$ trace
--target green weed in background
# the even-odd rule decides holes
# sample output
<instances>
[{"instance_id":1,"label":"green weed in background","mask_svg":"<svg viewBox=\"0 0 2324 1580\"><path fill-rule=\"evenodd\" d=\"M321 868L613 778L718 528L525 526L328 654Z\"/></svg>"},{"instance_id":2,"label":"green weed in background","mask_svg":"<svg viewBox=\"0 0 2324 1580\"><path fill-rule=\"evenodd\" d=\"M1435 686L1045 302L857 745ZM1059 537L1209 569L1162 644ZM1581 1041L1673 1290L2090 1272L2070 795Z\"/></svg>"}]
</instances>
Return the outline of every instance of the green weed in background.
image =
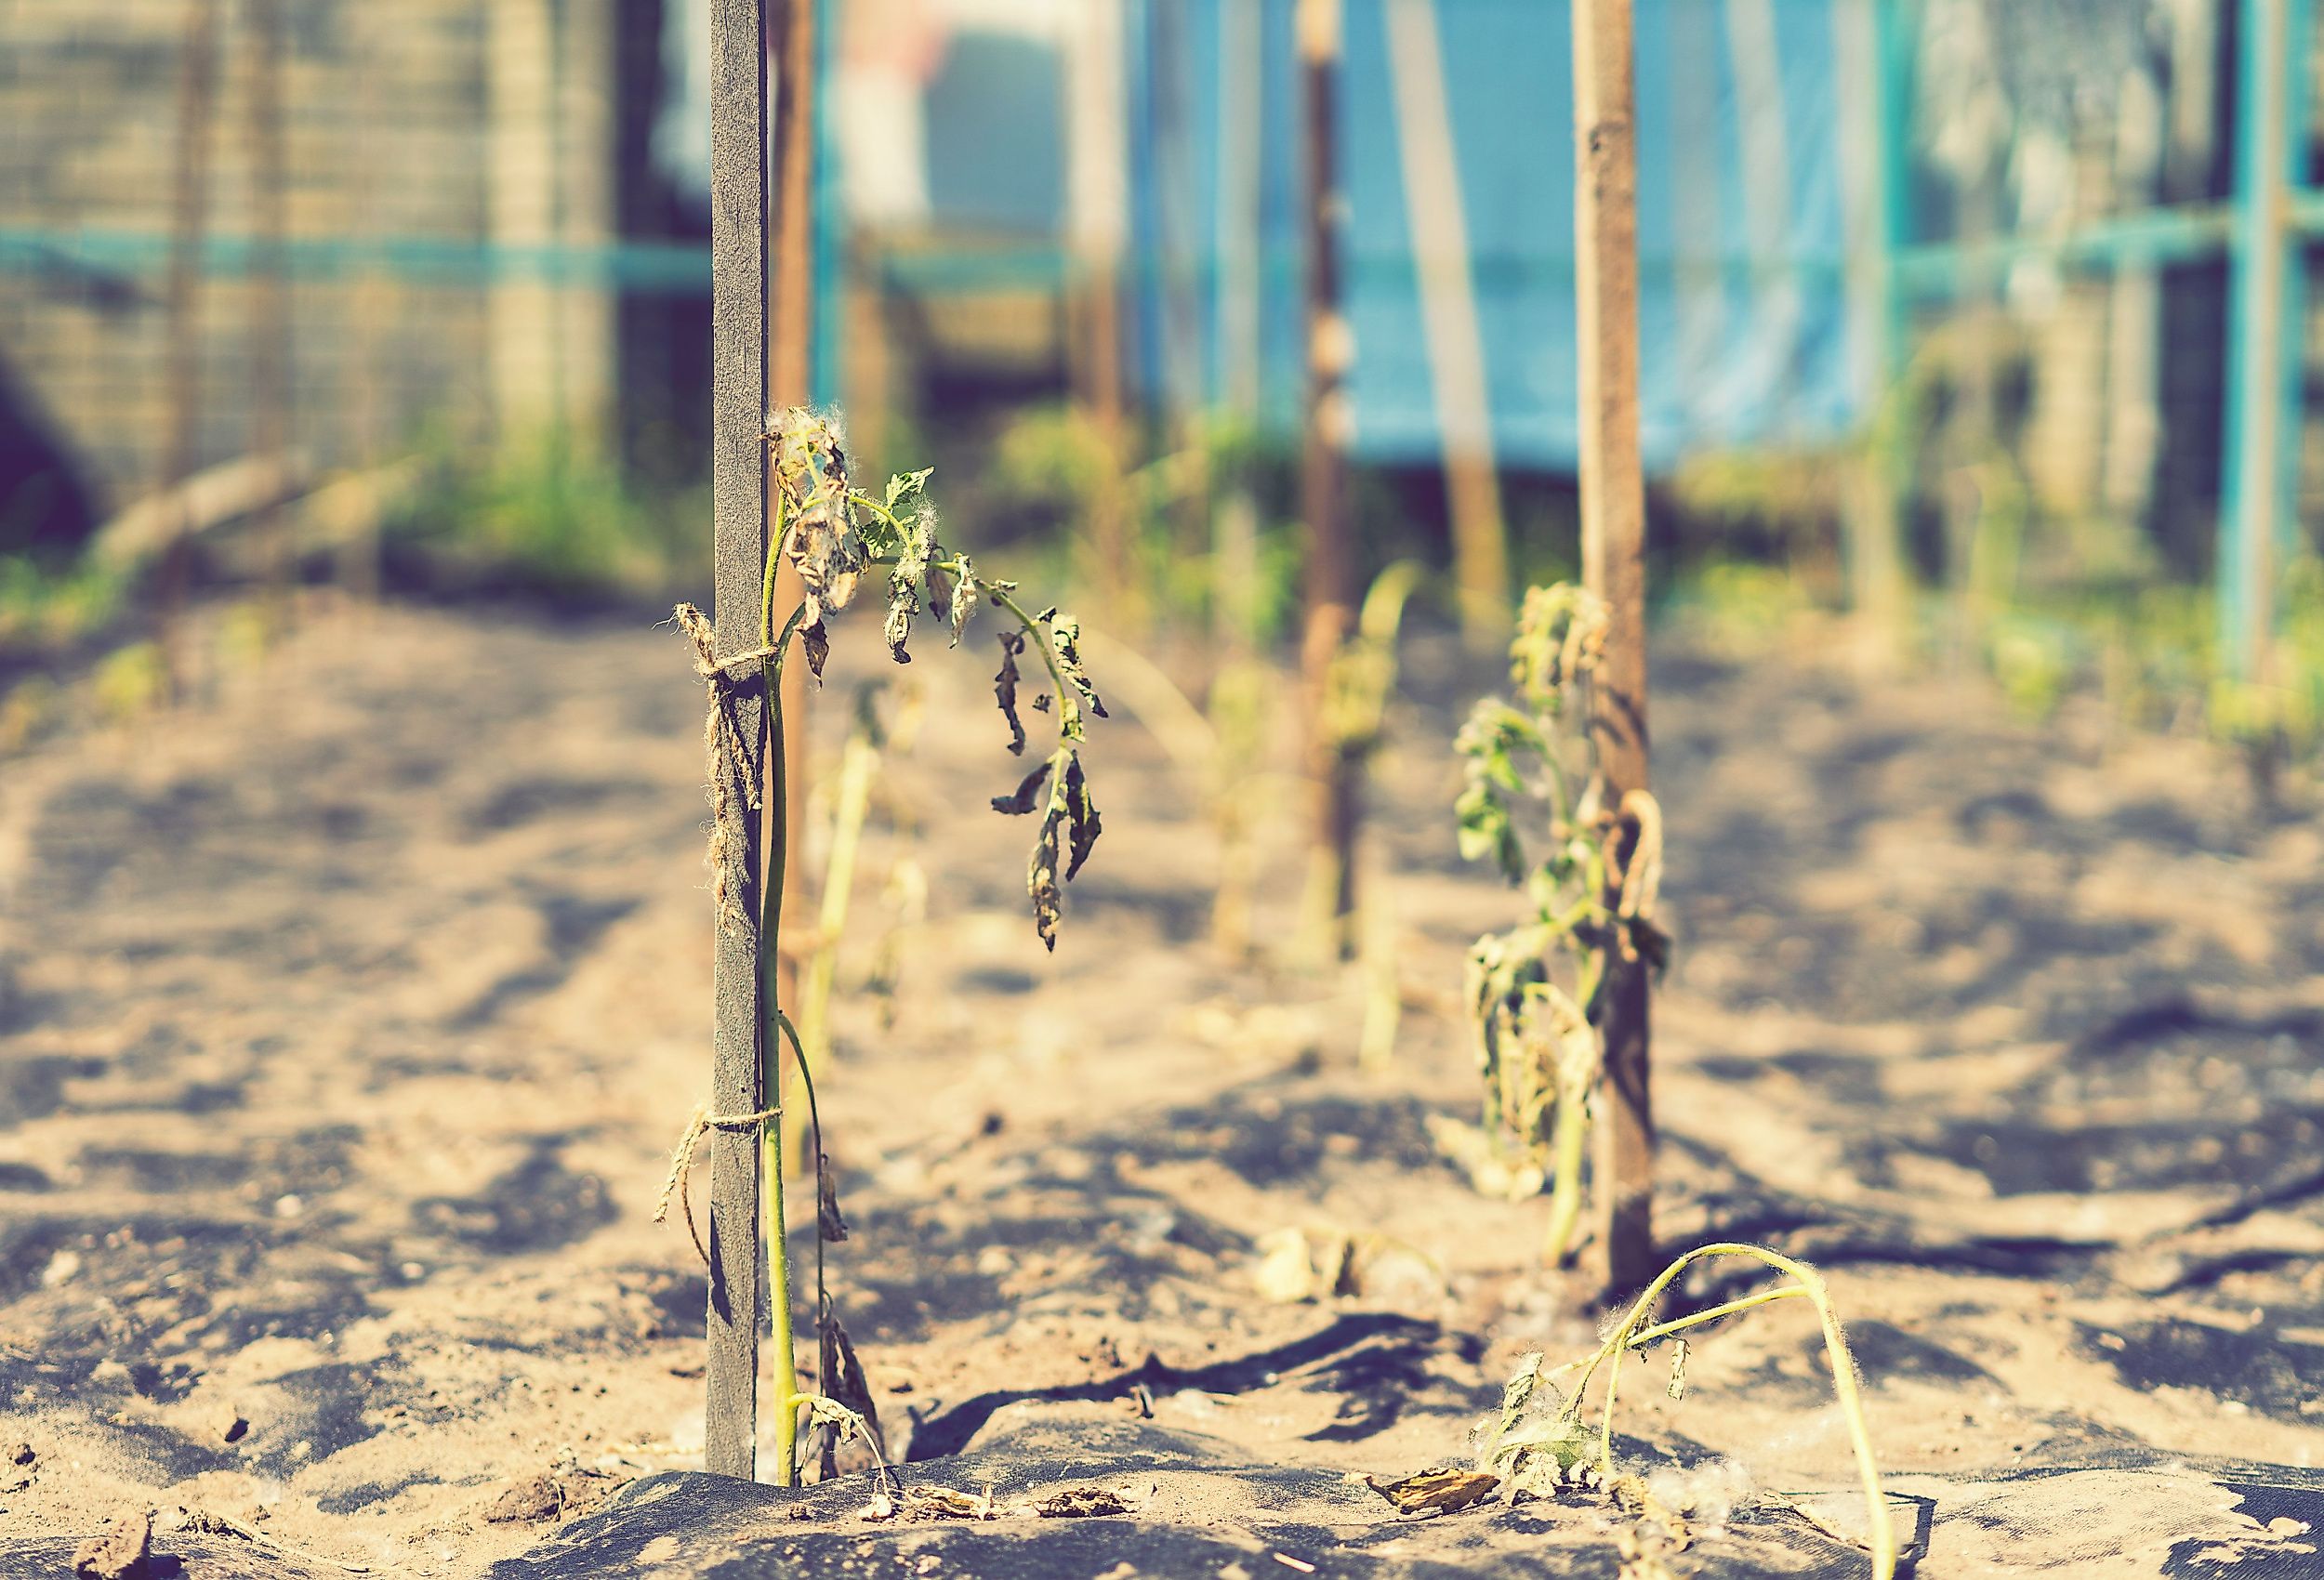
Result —
<instances>
[{"instance_id":1,"label":"green weed in background","mask_svg":"<svg viewBox=\"0 0 2324 1580\"><path fill-rule=\"evenodd\" d=\"M424 583L455 592L540 592L553 595L654 594L705 573L708 556L698 489L676 494L649 494L614 462L579 448L554 433L542 433L471 456L435 446L428 455L427 481L387 523L387 535L397 558L418 564Z\"/></svg>"},{"instance_id":2,"label":"green weed in background","mask_svg":"<svg viewBox=\"0 0 2324 1580\"><path fill-rule=\"evenodd\" d=\"M0 653L20 652L30 655L66 650L94 637L112 622L122 607L128 587L117 573L94 565L73 562L55 563L22 555L0 556Z\"/></svg>"}]
</instances>

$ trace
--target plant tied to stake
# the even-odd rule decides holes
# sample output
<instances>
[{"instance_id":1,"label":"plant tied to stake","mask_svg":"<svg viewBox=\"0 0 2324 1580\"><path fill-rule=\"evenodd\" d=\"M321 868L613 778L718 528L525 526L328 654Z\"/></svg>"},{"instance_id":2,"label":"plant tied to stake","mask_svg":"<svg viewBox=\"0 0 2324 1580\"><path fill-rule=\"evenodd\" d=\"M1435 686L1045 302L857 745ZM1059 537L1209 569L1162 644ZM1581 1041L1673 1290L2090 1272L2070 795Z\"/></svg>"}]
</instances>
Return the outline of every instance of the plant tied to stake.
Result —
<instances>
[{"instance_id":1,"label":"plant tied to stake","mask_svg":"<svg viewBox=\"0 0 2324 1580\"><path fill-rule=\"evenodd\" d=\"M1529 915L1512 928L1479 938L1469 955L1466 993L1485 1094L1482 1147L1506 1175L1511 1157L1552 1181L1552 1212L1543 1259L1555 1266L1570 1254L1581 1207L1581 1178L1591 1097L1603 1071L1603 1002L1613 958L1661 969L1669 941L1653 920L1661 868L1661 816L1651 794L1631 790L1612 805L1587 731L1587 691L1604 651L1608 611L1594 594L1568 583L1528 589L1510 652L1514 697L1482 699L1455 739L1467 781L1455 804L1463 859L1494 861L1510 884L1525 889ZM1527 814L1542 818L1538 858L1528 846Z\"/></svg>"},{"instance_id":2,"label":"plant tied to stake","mask_svg":"<svg viewBox=\"0 0 2324 1580\"><path fill-rule=\"evenodd\" d=\"M998 637L1002 658L995 691L1014 754L1023 756L1029 739L1018 707L1024 655L1037 655L1048 687L1032 686L1031 706L1056 718L1058 744L1010 795L992 797L996 811L1040 815L1026 878L1038 936L1053 951L1062 916L1063 887L1087 862L1103 828L1080 757L1088 717L1107 717L1080 656L1078 623L1053 607L1028 614L1013 583L980 577L971 558L943 546L924 469L891 477L879 498L852 487L840 431L834 416L797 408L777 413L768 427L774 522L762 575L759 650L720 662L713 654L710 622L692 604L680 604L675 617L702 652L698 669L709 682L713 865L721 928L754 928L762 1011L759 1113L712 1117L698 1112L673 1164L673 1187L682 1193L685 1162L706 1126L756 1125L761 1137L775 1375L783 1391L777 1424L778 1481L793 1485L800 1469L799 1412L825 1436L827 1469L832 1434L851 1429L876 1445L878 1426L863 1374L825 1286L822 1244L847 1237L822 1137L808 1063L778 991L780 902L787 852L775 841L756 919L743 916L725 888L725 852L747 811L727 789L729 757L737 757L729 698L746 665L756 664L769 718L765 807L774 829L786 827L781 677L795 644L818 680L830 654L830 624L854 602L867 576L887 571L885 638L893 660L907 664L914 622L924 614L943 624L956 648L978 607L990 603L1013 624ZM785 1148L779 1116L779 1050L788 1043L809 1103L818 1193L816 1312L822 1351L821 1395L798 1393L783 1187ZM786 562L798 573L805 596L777 626L776 572Z\"/></svg>"}]
</instances>

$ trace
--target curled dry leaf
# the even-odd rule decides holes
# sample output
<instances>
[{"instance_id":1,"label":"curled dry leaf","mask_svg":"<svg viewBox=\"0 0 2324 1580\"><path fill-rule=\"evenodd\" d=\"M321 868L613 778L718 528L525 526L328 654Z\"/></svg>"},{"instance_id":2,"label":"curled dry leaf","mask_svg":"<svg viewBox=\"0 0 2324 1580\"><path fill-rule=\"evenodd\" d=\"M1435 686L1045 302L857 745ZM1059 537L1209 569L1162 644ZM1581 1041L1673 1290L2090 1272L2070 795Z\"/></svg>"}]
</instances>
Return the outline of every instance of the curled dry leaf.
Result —
<instances>
[{"instance_id":1,"label":"curled dry leaf","mask_svg":"<svg viewBox=\"0 0 2324 1580\"><path fill-rule=\"evenodd\" d=\"M956 1520L990 1521L998 1517L999 1510L990 1494L973 1494L938 1484L923 1483L907 1487L904 1498L904 1512L907 1518L917 1520Z\"/></svg>"},{"instance_id":2,"label":"curled dry leaf","mask_svg":"<svg viewBox=\"0 0 2324 1580\"><path fill-rule=\"evenodd\" d=\"M1092 850L1102 831L1102 821L1089 791L1077 752L1067 756L1063 780L1068 826L1070 858L1064 876L1067 881L1077 876Z\"/></svg>"},{"instance_id":3,"label":"curled dry leaf","mask_svg":"<svg viewBox=\"0 0 2324 1580\"><path fill-rule=\"evenodd\" d=\"M849 1231L840 1210L836 1187L836 1177L827 1154L818 1154L817 1165L818 1225L820 1237L826 1243L843 1243L848 1237Z\"/></svg>"},{"instance_id":4,"label":"curled dry leaf","mask_svg":"<svg viewBox=\"0 0 2324 1580\"><path fill-rule=\"evenodd\" d=\"M1011 815L1027 815L1037 810L1042 803L1041 792L1054 763L1046 759L1022 780L1016 791L1010 795L991 797L991 806L995 811Z\"/></svg>"},{"instance_id":5,"label":"curled dry leaf","mask_svg":"<svg viewBox=\"0 0 2324 1580\"><path fill-rule=\"evenodd\" d=\"M1488 1472L1442 1466L1390 1482L1367 1475L1365 1484L1406 1515L1426 1515L1454 1512L1494 1497L1499 1487L1499 1478Z\"/></svg>"},{"instance_id":6,"label":"curled dry leaf","mask_svg":"<svg viewBox=\"0 0 2324 1580\"><path fill-rule=\"evenodd\" d=\"M1016 659L1025 651L1026 638L1021 631L1003 631L998 638L1001 652L1001 665L995 677L995 691L998 706L1011 731L1009 751L1022 757L1028 740L1017 705L1017 691L1021 678Z\"/></svg>"},{"instance_id":7,"label":"curled dry leaf","mask_svg":"<svg viewBox=\"0 0 2324 1580\"><path fill-rule=\"evenodd\" d=\"M1109 716L1089 677L1079 652L1080 628L1076 620L1051 608L1040 615L1040 622L1049 627L1050 646L1061 674L1096 718L1106 719ZM1078 739L1078 722L1068 710L1067 717L1067 733Z\"/></svg>"}]
</instances>

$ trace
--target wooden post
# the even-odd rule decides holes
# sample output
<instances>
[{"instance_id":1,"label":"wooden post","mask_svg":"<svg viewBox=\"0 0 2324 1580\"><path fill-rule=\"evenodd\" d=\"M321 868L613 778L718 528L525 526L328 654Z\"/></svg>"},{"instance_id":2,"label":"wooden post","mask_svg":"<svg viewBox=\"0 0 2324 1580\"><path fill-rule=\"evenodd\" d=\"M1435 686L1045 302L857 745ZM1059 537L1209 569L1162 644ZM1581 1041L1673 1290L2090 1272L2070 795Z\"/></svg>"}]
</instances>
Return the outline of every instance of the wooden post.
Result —
<instances>
[{"instance_id":1,"label":"wooden post","mask_svg":"<svg viewBox=\"0 0 2324 1580\"><path fill-rule=\"evenodd\" d=\"M1506 528L1495 452L1486 357L1479 319L1434 0L1391 0L1385 11L1405 190L1445 471L1463 635L1472 649L1488 652L1507 642L1510 618Z\"/></svg>"},{"instance_id":2,"label":"wooden post","mask_svg":"<svg viewBox=\"0 0 2324 1580\"><path fill-rule=\"evenodd\" d=\"M767 103L762 0L711 0L711 208L713 290L713 450L716 646L721 657L757 647L767 521ZM759 1136L746 1127L720 1126L708 1135L711 1171L705 1466L712 1472L751 1480L755 1470L758 1355L762 1280ZM751 1113L761 1108L760 990L755 930L720 919L715 948L712 1105L723 1114ZM733 812L720 884L743 916L758 915L761 845L759 820L746 812L763 779L766 725L763 697L738 687L732 697L740 760L721 767Z\"/></svg>"},{"instance_id":3,"label":"wooden post","mask_svg":"<svg viewBox=\"0 0 2324 1580\"><path fill-rule=\"evenodd\" d=\"M1218 262L1214 363L1218 402L1237 425L1256 427L1261 402L1262 150L1264 80L1259 64L1263 33L1261 0L1222 0L1218 15L1215 247ZM1247 476L1240 467L1214 511L1213 630L1221 652L1246 658L1256 644L1259 567L1259 513Z\"/></svg>"},{"instance_id":4,"label":"wooden post","mask_svg":"<svg viewBox=\"0 0 2324 1580\"><path fill-rule=\"evenodd\" d=\"M284 49L283 0L251 0L249 126L256 244L251 321L252 453L278 468L287 468L291 440L294 364L286 215L289 179L283 85ZM280 487L272 490L253 528L266 566L269 637L280 636L289 624L295 566Z\"/></svg>"},{"instance_id":5,"label":"wooden post","mask_svg":"<svg viewBox=\"0 0 2324 1580\"><path fill-rule=\"evenodd\" d=\"M1610 611L1605 657L1592 690L1591 727L1611 799L1648 786L1644 571L1644 507L1640 441L1632 25L1631 0L1574 0L1572 15L1576 128L1577 328L1579 414L1579 496L1584 580ZM1597 1119L1597 1252L1609 1290L1636 1289L1653 1275L1652 1180L1654 1132L1649 1098L1648 978L1643 963L1625 963L1617 955L1609 961L1604 1013L1604 1069Z\"/></svg>"},{"instance_id":6,"label":"wooden post","mask_svg":"<svg viewBox=\"0 0 2324 1580\"><path fill-rule=\"evenodd\" d=\"M178 498L198 460L202 338L199 313L208 204L209 144L218 71L218 0L190 0L178 82L170 248L165 289L166 426L155 493L164 499ZM156 633L172 697L183 698L188 683L180 626L191 582L190 523L181 504L170 529L160 572Z\"/></svg>"},{"instance_id":7,"label":"wooden post","mask_svg":"<svg viewBox=\"0 0 2324 1580\"><path fill-rule=\"evenodd\" d=\"M1069 354L1078 400L1092 423L1103 461L1098 489L1089 505L1091 559L1106 615L1117 629L1135 631L1142 622L1135 579L1127 488L1120 472L1127 451L1127 418L1123 397L1123 343L1119 296L1129 214L1122 0L1076 0L1068 43L1065 119L1075 273L1067 302L1072 347Z\"/></svg>"},{"instance_id":8,"label":"wooden post","mask_svg":"<svg viewBox=\"0 0 2324 1580\"><path fill-rule=\"evenodd\" d=\"M1340 233L1343 200L1337 173L1337 100L1342 47L1342 0L1300 0L1297 21L1303 94L1308 383L1302 471L1302 510L1306 523L1306 618L1302 655L1308 714L1310 765L1317 797L1314 850L1319 866L1315 901L1335 955L1346 954L1350 921L1356 910L1355 849L1360 817L1360 766L1332 735L1326 713L1327 678L1333 662L1353 631L1357 601L1356 571L1347 515L1347 453L1353 419L1345 383L1353 357L1353 332L1341 309Z\"/></svg>"},{"instance_id":9,"label":"wooden post","mask_svg":"<svg viewBox=\"0 0 2324 1580\"><path fill-rule=\"evenodd\" d=\"M1889 0L1832 0L1831 17L1841 135L1836 140L1846 211L1850 332L1859 391L1868 410L1859 455L1846 467L1843 526L1850 604L1859 665L1869 674L1889 670L1905 648L1909 604L1903 549L1902 494L1909 483L1897 429L1895 385L1903 364L1903 318L1895 282L1893 251L1909 240L1908 202L1910 167L1906 97L1909 82L1910 33Z\"/></svg>"}]
</instances>

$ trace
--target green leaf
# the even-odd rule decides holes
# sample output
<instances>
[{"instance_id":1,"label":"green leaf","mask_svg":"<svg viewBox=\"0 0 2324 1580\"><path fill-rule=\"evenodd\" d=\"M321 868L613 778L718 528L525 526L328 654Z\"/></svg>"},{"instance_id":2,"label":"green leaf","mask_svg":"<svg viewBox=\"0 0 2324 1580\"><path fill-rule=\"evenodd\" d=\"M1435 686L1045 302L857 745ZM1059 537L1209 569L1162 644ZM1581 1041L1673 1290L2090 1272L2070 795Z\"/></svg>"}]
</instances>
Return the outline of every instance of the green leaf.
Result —
<instances>
[{"instance_id":1,"label":"green leaf","mask_svg":"<svg viewBox=\"0 0 2324 1580\"><path fill-rule=\"evenodd\" d=\"M890 513L901 517L903 505L918 496L924 496L928 481L932 476L933 467L912 472L891 476L887 484L885 505Z\"/></svg>"}]
</instances>

